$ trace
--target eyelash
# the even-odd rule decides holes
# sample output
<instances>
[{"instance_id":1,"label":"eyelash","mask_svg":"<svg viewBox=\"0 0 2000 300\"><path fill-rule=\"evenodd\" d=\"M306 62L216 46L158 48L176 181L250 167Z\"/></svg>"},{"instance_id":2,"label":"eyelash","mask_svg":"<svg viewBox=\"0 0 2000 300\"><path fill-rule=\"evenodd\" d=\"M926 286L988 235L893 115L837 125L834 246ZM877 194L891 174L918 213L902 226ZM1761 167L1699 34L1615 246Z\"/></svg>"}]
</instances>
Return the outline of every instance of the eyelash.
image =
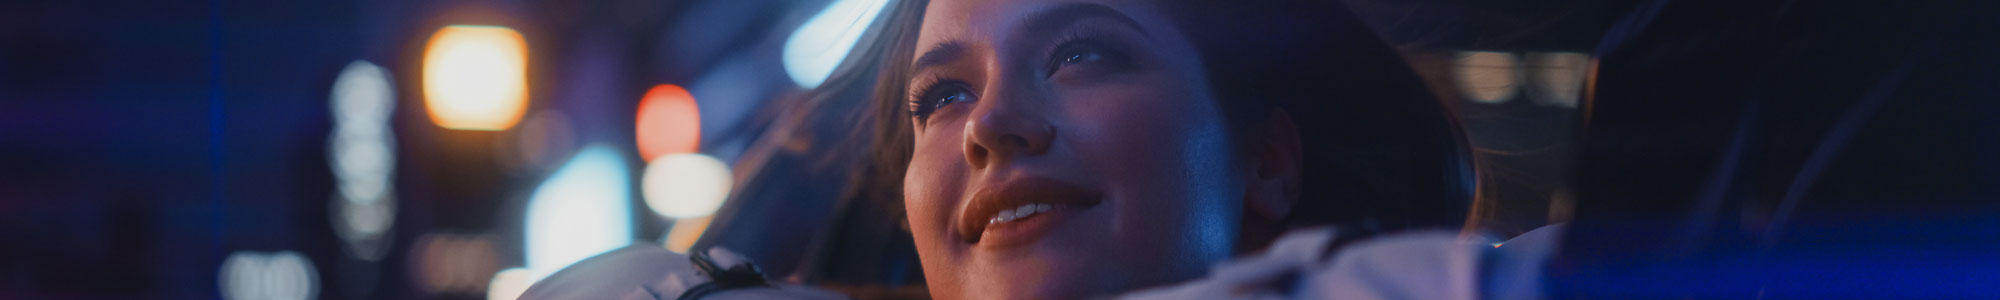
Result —
<instances>
[{"instance_id":1,"label":"eyelash","mask_svg":"<svg viewBox=\"0 0 2000 300\"><path fill-rule=\"evenodd\" d=\"M1099 42L1100 38L1077 32L1071 32L1053 44L1055 46L1046 51L1048 60L1045 66L1046 72L1043 77L1051 77L1064 66L1064 60L1068 58L1063 53L1078 50L1086 50L1098 54L1102 59L1117 55Z\"/></svg>"},{"instance_id":2,"label":"eyelash","mask_svg":"<svg viewBox=\"0 0 2000 300\"><path fill-rule=\"evenodd\" d=\"M965 84L939 75L926 78L911 86L917 87L909 91L910 98L908 102L910 114L921 124L928 120L928 116L938 108L943 106L937 103L930 103L932 99L927 98L940 87L953 86L963 87Z\"/></svg>"},{"instance_id":3,"label":"eyelash","mask_svg":"<svg viewBox=\"0 0 2000 300\"><path fill-rule=\"evenodd\" d=\"M1122 53L1100 42L1100 38L1078 32L1071 32L1055 42L1055 46L1044 52L1046 59L1044 78L1052 77L1070 62L1065 61L1075 55L1065 55L1064 53L1082 50L1095 55L1093 62L1104 63L1122 63ZM917 82L909 92L910 97L908 104L911 115L920 125L926 124L930 114L951 103L934 103L932 96L939 88L950 87L963 89L969 94L970 90L965 83L939 76L931 76Z\"/></svg>"}]
</instances>

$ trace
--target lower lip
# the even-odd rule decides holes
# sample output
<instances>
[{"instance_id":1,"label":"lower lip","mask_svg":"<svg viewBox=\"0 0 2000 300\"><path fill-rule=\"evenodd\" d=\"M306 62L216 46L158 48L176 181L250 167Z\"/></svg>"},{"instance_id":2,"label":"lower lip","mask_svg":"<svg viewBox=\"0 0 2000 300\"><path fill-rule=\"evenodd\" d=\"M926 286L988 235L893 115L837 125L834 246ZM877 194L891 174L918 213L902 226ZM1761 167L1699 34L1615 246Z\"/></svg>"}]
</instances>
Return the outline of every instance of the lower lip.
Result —
<instances>
[{"instance_id":1,"label":"lower lip","mask_svg":"<svg viewBox=\"0 0 2000 300\"><path fill-rule=\"evenodd\" d=\"M995 248L1002 248L1016 246L1031 243L1045 236L1083 207L1070 205L1056 204L1049 211L1036 213L1025 218L1008 222L988 224L984 229L977 244L978 247Z\"/></svg>"}]
</instances>

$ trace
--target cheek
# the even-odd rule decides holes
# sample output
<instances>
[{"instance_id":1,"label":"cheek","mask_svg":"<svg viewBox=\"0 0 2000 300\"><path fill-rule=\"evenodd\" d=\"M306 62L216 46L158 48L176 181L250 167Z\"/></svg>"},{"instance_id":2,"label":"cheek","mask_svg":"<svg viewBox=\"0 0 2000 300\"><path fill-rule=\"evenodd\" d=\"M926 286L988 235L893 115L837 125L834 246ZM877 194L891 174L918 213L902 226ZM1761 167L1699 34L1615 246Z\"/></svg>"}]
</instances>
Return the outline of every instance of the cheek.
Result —
<instances>
[{"instance_id":1,"label":"cheek","mask_svg":"<svg viewBox=\"0 0 2000 300\"><path fill-rule=\"evenodd\" d=\"M928 249L949 243L950 233L944 231L952 227L946 225L956 207L958 195L962 195L966 167L959 155L958 138L954 136L920 136L916 140L915 149L904 180L904 201L913 236L923 258L929 262L937 252ZM958 132L960 126L934 126L925 130L945 130L935 132Z\"/></svg>"},{"instance_id":2,"label":"cheek","mask_svg":"<svg viewBox=\"0 0 2000 300\"><path fill-rule=\"evenodd\" d=\"M1211 261L1226 258L1233 243L1240 214L1243 188L1235 152L1219 108L1200 82L1165 75L1139 78L1134 84L1111 86L1064 95L1075 100L1071 113L1075 137L1077 155L1103 178L1120 200L1111 225L1114 235L1126 239L1123 244L1172 250L1160 252L1198 268Z\"/></svg>"}]
</instances>

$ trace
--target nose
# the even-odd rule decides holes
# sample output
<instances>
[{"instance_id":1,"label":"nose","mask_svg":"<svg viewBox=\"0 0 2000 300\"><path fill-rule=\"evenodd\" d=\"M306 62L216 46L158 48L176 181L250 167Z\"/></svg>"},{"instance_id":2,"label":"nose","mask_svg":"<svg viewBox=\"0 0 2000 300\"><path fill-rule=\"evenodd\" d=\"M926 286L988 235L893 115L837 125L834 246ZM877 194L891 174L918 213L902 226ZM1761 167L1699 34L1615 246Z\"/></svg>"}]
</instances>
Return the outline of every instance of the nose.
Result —
<instances>
[{"instance_id":1,"label":"nose","mask_svg":"<svg viewBox=\"0 0 2000 300\"><path fill-rule=\"evenodd\" d=\"M983 99L965 128L965 158L974 169L982 169L1024 157L1040 155L1046 153L1056 133L1056 128L1046 121L1041 114L1036 113L1025 99L1009 99L1002 96Z\"/></svg>"}]
</instances>

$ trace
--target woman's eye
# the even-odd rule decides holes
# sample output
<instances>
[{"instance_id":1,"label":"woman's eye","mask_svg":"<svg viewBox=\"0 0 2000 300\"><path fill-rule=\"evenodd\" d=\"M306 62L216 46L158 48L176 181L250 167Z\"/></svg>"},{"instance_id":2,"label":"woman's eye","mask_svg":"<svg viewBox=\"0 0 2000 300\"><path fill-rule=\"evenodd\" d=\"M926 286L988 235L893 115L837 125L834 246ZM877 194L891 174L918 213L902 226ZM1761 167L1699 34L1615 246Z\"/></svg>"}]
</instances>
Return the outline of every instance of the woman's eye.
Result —
<instances>
[{"instance_id":1,"label":"woman's eye","mask_svg":"<svg viewBox=\"0 0 2000 300\"><path fill-rule=\"evenodd\" d=\"M1100 47L1085 43L1073 43L1059 48L1053 54L1048 63L1047 76L1053 76L1060 71L1066 68L1093 64L1116 63L1118 58L1117 54Z\"/></svg>"},{"instance_id":2,"label":"woman's eye","mask_svg":"<svg viewBox=\"0 0 2000 300\"><path fill-rule=\"evenodd\" d=\"M1102 55L1094 50L1084 49L1084 50L1063 54L1059 58L1060 65L1071 65L1081 63L1097 61L1102 59Z\"/></svg>"},{"instance_id":3,"label":"woman's eye","mask_svg":"<svg viewBox=\"0 0 2000 300\"><path fill-rule=\"evenodd\" d=\"M917 100L913 114L920 119L924 119L933 112L954 103L971 100L973 97L970 91L962 85L954 84L941 84L924 91Z\"/></svg>"}]
</instances>

